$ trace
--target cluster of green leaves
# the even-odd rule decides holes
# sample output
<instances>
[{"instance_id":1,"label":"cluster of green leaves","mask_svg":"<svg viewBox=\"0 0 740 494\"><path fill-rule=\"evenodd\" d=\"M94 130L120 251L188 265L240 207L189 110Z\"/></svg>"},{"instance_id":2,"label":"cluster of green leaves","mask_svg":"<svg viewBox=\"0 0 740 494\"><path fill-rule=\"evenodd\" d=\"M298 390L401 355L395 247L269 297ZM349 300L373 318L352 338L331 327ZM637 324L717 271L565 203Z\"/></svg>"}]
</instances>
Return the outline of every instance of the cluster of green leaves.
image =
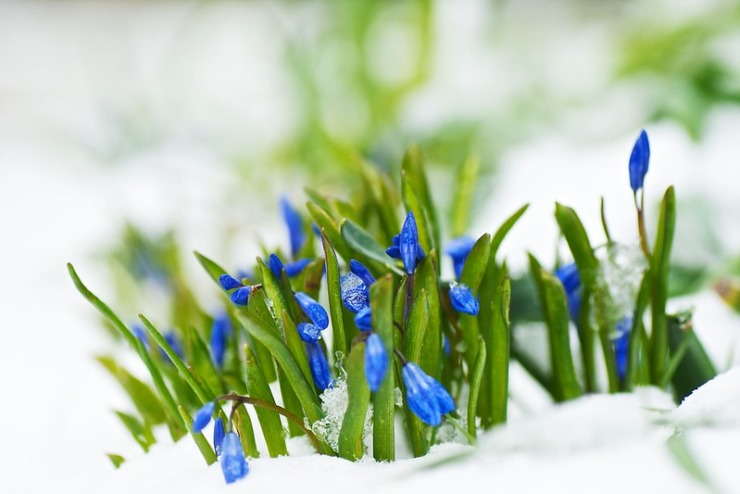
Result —
<instances>
[{"instance_id":1,"label":"cluster of green leaves","mask_svg":"<svg viewBox=\"0 0 740 494\"><path fill-rule=\"evenodd\" d=\"M526 210L526 206L513 214L495 233L481 235L468 255L460 280L478 297L481 308L478 317L455 313L448 296L449 281L441 280L440 253L443 221L450 223L456 235L466 231L479 166L475 158L463 161L454 203L448 219L441 218L433 199L419 148L410 148L402 161L400 184L367 163L360 166L361 185L349 201L308 189L304 227L308 240L296 257L314 259L297 276L289 278L284 270L278 278L260 257L244 284L253 286L247 306L233 305L217 280L228 271L197 251L196 258L224 295L223 303L236 330L229 340L226 361L221 369L213 364L208 341L213 318L202 310L186 285L172 291L172 297L188 301L187 311L174 313L167 323L183 341L181 354L148 318L139 316L148 338L138 338L109 307L86 288L70 264L69 271L77 288L105 317L118 334L135 350L150 372L151 383L143 382L107 356L100 359L131 397L137 413L118 413L122 421L145 451L154 442L152 427L165 423L175 441L189 431L189 416L198 406L231 392L251 397L256 405L256 416L270 457L287 454L285 428L274 406L279 403L289 414L312 425L324 418L320 391L314 384L305 348L295 327L308 319L296 302L295 291L328 301L331 329L324 339L335 377L346 380L349 401L340 432L337 452L321 436L316 444L318 452L354 460L365 455L363 432L370 405L373 411L373 456L385 462L396 458L395 422L403 416L409 444L416 457L425 454L436 439L436 428L425 425L405 405L398 407L396 388L405 388L401 376L402 360L393 357L396 350L452 392L466 420L465 436L474 438L480 425L486 428L506 421L508 396L510 279L506 265L496 257L502 241ZM370 393L364 374L364 341L341 297L340 278L352 258L364 263L378 280L370 288L373 331L380 336L393 363L377 393ZM413 284L385 250L399 230L404 211L413 211L418 219L419 242L427 254L417 267ZM257 456L255 428L243 408L234 418L247 455ZM192 434L209 464L216 456L201 433ZM178 263L158 264L169 280L179 280ZM307 433L301 422L287 421L287 435L298 436ZM311 232L314 225L321 231L318 240ZM407 314L407 295L413 301ZM456 427L461 427L456 418L449 417ZM112 457L118 465L122 460L117 454Z\"/></svg>"}]
</instances>

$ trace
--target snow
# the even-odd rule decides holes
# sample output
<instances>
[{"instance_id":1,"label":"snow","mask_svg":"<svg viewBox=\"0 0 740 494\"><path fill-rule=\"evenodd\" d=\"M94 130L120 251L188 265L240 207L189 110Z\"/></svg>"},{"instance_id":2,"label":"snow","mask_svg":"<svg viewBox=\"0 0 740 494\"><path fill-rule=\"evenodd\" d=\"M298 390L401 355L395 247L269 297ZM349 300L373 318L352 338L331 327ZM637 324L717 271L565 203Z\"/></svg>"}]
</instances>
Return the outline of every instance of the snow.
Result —
<instances>
[{"instance_id":1,"label":"snow","mask_svg":"<svg viewBox=\"0 0 740 494\"><path fill-rule=\"evenodd\" d=\"M218 464L207 467L189 438L173 445L162 430L149 455L138 450L110 410L131 408L124 394L94 361L94 355L112 351L95 314L72 287L64 263L74 262L85 282L102 296L111 292L98 253L112 242L126 217L152 230L174 225L184 246L236 263L257 253L254 238L283 239L276 225L278 196L311 180L302 172L270 179L262 166L253 169L251 190L267 190L261 201L244 195L244 182L227 167L217 146L233 149L247 137L257 152L277 142L293 126L273 59L279 51L265 28L254 31L234 29L241 22L265 11L222 4L207 13L211 22L227 21L217 34L198 23L167 73L159 73L161 57L192 4L152 7L168 14L165 25L120 6L114 11L48 5L0 7L0 83L0 326L3 330L0 360L3 389L0 492L151 493L253 492L260 493L350 491L356 493L491 491L511 493L710 492L678 466L665 444L677 430L719 492L740 492L740 319L709 290L671 301L671 308L695 307L695 328L722 373L675 407L663 392L647 388L633 395L593 396L555 407L516 364L511 369L511 423L482 436L478 448L456 444L436 445L427 457L382 464L366 459L354 464L336 458L314 455L304 440L290 440L291 457L251 459L248 479L226 487ZM525 267L525 251L533 251L543 262L553 262L556 228L552 214L554 200L577 208L596 244L600 236L599 197L605 196L611 231L619 242L633 244L637 238L625 164L642 117L627 86L601 96L594 108L571 114L566 126L548 129L506 151L494 190L472 230L489 232L526 201L533 205L500 249L514 271ZM677 256L691 256L704 247L683 220L693 215L684 198L700 197L711 214L699 217L719 233L719 251L705 251L704 260L717 261L718 255L740 252L737 145L740 110L728 107L711 113L705 138L695 143L674 123L655 124L649 128L653 152L646 203L651 211L667 185L675 183L679 202ZM405 122L423 125L452 113L484 113L508 98L524 76L516 72L483 106L475 93L489 92L493 67L508 68L515 64L500 52L481 65L459 55L484 32L477 6L455 11L449 6L438 21L445 30L437 78L411 104ZM605 40L589 30L551 50L576 49L579 72L590 74L569 91L596 93L604 60L597 59ZM135 149L119 150L120 122L132 108L154 102L152 128L146 129L158 138ZM560 54L540 69L566 88L572 83ZM209 286L193 260L187 266L208 300ZM236 45L249 47L243 65L231 66ZM121 453L128 461L115 471L104 453ZM137 84L129 88L118 78L121 72L136 73ZM157 313L156 301L147 302L141 312ZM131 38L107 36L108 32L131 32ZM263 67L263 77L253 77L252 66ZM463 99L449 103L451 90ZM197 63L187 63L183 52L193 56ZM80 51L61 47L90 47ZM116 151L119 161L105 153ZM258 104L244 108L247 99Z\"/></svg>"}]
</instances>

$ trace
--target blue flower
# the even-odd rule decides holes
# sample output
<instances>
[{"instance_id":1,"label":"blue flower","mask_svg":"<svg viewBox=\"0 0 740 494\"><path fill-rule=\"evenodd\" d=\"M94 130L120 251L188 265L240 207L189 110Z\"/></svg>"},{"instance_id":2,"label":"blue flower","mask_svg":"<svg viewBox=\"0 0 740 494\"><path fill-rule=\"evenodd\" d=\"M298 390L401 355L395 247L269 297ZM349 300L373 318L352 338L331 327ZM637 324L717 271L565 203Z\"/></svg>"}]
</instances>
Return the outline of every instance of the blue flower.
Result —
<instances>
[{"instance_id":1,"label":"blue flower","mask_svg":"<svg viewBox=\"0 0 740 494\"><path fill-rule=\"evenodd\" d=\"M283 218L288 228L292 257L295 258L298 254L305 241L305 234L303 220L299 213L296 211L287 199L284 196L280 201Z\"/></svg>"},{"instance_id":2,"label":"blue flower","mask_svg":"<svg viewBox=\"0 0 740 494\"><path fill-rule=\"evenodd\" d=\"M140 325L135 323L131 327L131 331L137 339L141 341L145 349L149 350L150 346L147 333L144 328Z\"/></svg>"},{"instance_id":3,"label":"blue flower","mask_svg":"<svg viewBox=\"0 0 740 494\"><path fill-rule=\"evenodd\" d=\"M452 259L456 279L460 279L465 261L476 242L473 238L466 236L462 236L451 240L445 246L445 253L449 255Z\"/></svg>"},{"instance_id":4,"label":"blue flower","mask_svg":"<svg viewBox=\"0 0 740 494\"><path fill-rule=\"evenodd\" d=\"M632 316L626 316L616 324L617 337L613 341L615 356L617 373L620 379L624 380L626 374L629 351L629 344L630 334L633 322Z\"/></svg>"},{"instance_id":5,"label":"blue flower","mask_svg":"<svg viewBox=\"0 0 740 494\"><path fill-rule=\"evenodd\" d=\"M215 409L215 402L207 402L197 411L193 420L192 429L193 432L196 433L200 432L207 426L211 419Z\"/></svg>"},{"instance_id":6,"label":"blue flower","mask_svg":"<svg viewBox=\"0 0 740 494\"><path fill-rule=\"evenodd\" d=\"M418 230L413 212L409 211L402 227L400 234L393 237L391 246L386 249L386 254L393 258L399 259L403 260L404 268L407 274L413 273L417 264L426 256L418 241Z\"/></svg>"},{"instance_id":7,"label":"blue flower","mask_svg":"<svg viewBox=\"0 0 740 494\"><path fill-rule=\"evenodd\" d=\"M302 322L298 324L297 329L299 335L304 342L314 342L318 340L320 336L320 330L314 325L306 322Z\"/></svg>"},{"instance_id":8,"label":"blue flower","mask_svg":"<svg viewBox=\"0 0 740 494\"><path fill-rule=\"evenodd\" d=\"M368 385L372 392L377 392L387 372L389 361L388 354L382 340L378 334L372 333L368 338L366 342L365 353L365 374Z\"/></svg>"},{"instance_id":9,"label":"blue flower","mask_svg":"<svg viewBox=\"0 0 740 494\"><path fill-rule=\"evenodd\" d=\"M446 356L449 356L451 353L451 346L450 341L447 335L443 335L443 350Z\"/></svg>"},{"instance_id":10,"label":"blue flower","mask_svg":"<svg viewBox=\"0 0 740 494\"><path fill-rule=\"evenodd\" d=\"M249 470L240 440L236 433L229 431L224 437L222 445L222 452L220 461L224 477L227 485L243 478L248 474Z\"/></svg>"},{"instance_id":11,"label":"blue flower","mask_svg":"<svg viewBox=\"0 0 740 494\"><path fill-rule=\"evenodd\" d=\"M562 284L565 290L570 316L573 321L578 321L580 309L581 299L580 291L581 283L579 273L575 263L570 263L559 268L555 274Z\"/></svg>"},{"instance_id":12,"label":"blue flower","mask_svg":"<svg viewBox=\"0 0 740 494\"><path fill-rule=\"evenodd\" d=\"M479 310L479 303L477 299L466 285L462 284L454 284L450 286L449 295L451 304L456 311L474 316L478 314Z\"/></svg>"},{"instance_id":13,"label":"blue flower","mask_svg":"<svg viewBox=\"0 0 740 494\"><path fill-rule=\"evenodd\" d=\"M222 447L225 434L225 430L223 421L220 417L215 420L214 427L213 438L214 448L217 456L220 456L222 452Z\"/></svg>"},{"instance_id":14,"label":"blue flower","mask_svg":"<svg viewBox=\"0 0 740 494\"><path fill-rule=\"evenodd\" d=\"M282 270L285 268L281 260L277 255L273 253L274 254L270 254L268 263L270 269L277 279L280 280L282 276Z\"/></svg>"},{"instance_id":15,"label":"blue flower","mask_svg":"<svg viewBox=\"0 0 740 494\"><path fill-rule=\"evenodd\" d=\"M330 372L329 365L321 345L317 342L307 342L306 347L309 366L316 386L322 392L333 384L333 380Z\"/></svg>"},{"instance_id":16,"label":"blue flower","mask_svg":"<svg viewBox=\"0 0 740 494\"><path fill-rule=\"evenodd\" d=\"M402 376L406 389L406 397L409 408L425 423L432 426L440 425L442 416L455 410L455 403L445 388L437 381L425 373L413 362L408 362L402 369Z\"/></svg>"},{"instance_id":17,"label":"blue flower","mask_svg":"<svg viewBox=\"0 0 740 494\"><path fill-rule=\"evenodd\" d=\"M222 311L215 317L212 325L210 338L211 354L213 360L217 368L222 368L224 363L225 354L228 338L232 332L232 324L226 312Z\"/></svg>"},{"instance_id":18,"label":"blue flower","mask_svg":"<svg viewBox=\"0 0 740 494\"><path fill-rule=\"evenodd\" d=\"M298 304L315 326L322 330L327 328L329 323L328 315L323 307L311 297L302 292L296 292L295 297Z\"/></svg>"},{"instance_id":19,"label":"blue flower","mask_svg":"<svg viewBox=\"0 0 740 494\"><path fill-rule=\"evenodd\" d=\"M231 294L231 301L237 305L246 306L248 303L249 296L251 292L252 286L244 285L239 280L227 274L222 274L219 278L219 283L224 290L228 291L233 289L237 289Z\"/></svg>"},{"instance_id":20,"label":"blue flower","mask_svg":"<svg viewBox=\"0 0 740 494\"><path fill-rule=\"evenodd\" d=\"M371 310L369 306L364 307L364 308L357 312L354 319L356 326L362 331L371 331Z\"/></svg>"},{"instance_id":21,"label":"blue flower","mask_svg":"<svg viewBox=\"0 0 740 494\"><path fill-rule=\"evenodd\" d=\"M165 340L169 345L177 356L182 360L184 360L184 351L181 342L173 331L169 331L163 335ZM163 359L167 362L172 363L169 357L164 350L160 348L160 353Z\"/></svg>"},{"instance_id":22,"label":"blue flower","mask_svg":"<svg viewBox=\"0 0 740 494\"><path fill-rule=\"evenodd\" d=\"M365 285L369 288L376 280L375 278L365 266L355 259L350 259L350 271L361 279Z\"/></svg>"},{"instance_id":23,"label":"blue flower","mask_svg":"<svg viewBox=\"0 0 740 494\"><path fill-rule=\"evenodd\" d=\"M288 277L294 277L300 274L307 265L311 263L312 260L307 258L302 258L291 263L285 264L285 270Z\"/></svg>"},{"instance_id":24,"label":"blue flower","mask_svg":"<svg viewBox=\"0 0 740 494\"><path fill-rule=\"evenodd\" d=\"M340 277L340 292L342 300L347 309L354 313L358 312L369 305L369 291L367 286L358 275L351 272Z\"/></svg>"},{"instance_id":25,"label":"blue flower","mask_svg":"<svg viewBox=\"0 0 740 494\"><path fill-rule=\"evenodd\" d=\"M646 132L643 129L635 143L630 156L629 163L630 186L635 193L644 186L644 179L648 171L650 155L650 147L648 137Z\"/></svg>"}]
</instances>

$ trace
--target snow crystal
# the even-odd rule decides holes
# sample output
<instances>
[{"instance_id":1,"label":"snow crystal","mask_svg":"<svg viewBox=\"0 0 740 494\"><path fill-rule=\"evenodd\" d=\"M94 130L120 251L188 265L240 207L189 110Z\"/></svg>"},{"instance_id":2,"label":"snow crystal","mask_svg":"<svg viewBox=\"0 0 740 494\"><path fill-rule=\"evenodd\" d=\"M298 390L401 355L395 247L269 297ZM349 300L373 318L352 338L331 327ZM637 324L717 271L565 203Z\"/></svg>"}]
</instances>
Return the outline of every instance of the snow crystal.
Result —
<instances>
[{"instance_id":1,"label":"snow crystal","mask_svg":"<svg viewBox=\"0 0 740 494\"><path fill-rule=\"evenodd\" d=\"M348 390L345 376L340 375L334 382L333 386L325 390L321 395L322 409L325 416L320 420L315 422L312 427L313 432L326 440L327 443L333 450L338 452L338 446L339 436L342 424L348 405ZM372 432L372 406L370 406L365 419L365 423L363 431L363 438L368 437Z\"/></svg>"},{"instance_id":2,"label":"snow crystal","mask_svg":"<svg viewBox=\"0 0 740 494\"><path fill-rule=\"evenodd\" d=\"M598 283L609 295L607 317L611 327L617 328L617 323L625 317L633 313L634 305L647 264L644 255L637 245L630 246L614 243L605 248L599 249L596 252L600 262L600 270L598 276Z\"/></svg>"},{"instance_id":3,"label":"snow crystal","mask_svg":"<svg viewBox=\"0 0 740 494\"><path fill-rule=\"evenodd\" d=\"M740 425L740 367L735 367L719 375L694 391L687 397L683 401L671 416L676 425L682 428L693 426L709 425L714 426L727 426Z\"/></svg>"}]
</instances>

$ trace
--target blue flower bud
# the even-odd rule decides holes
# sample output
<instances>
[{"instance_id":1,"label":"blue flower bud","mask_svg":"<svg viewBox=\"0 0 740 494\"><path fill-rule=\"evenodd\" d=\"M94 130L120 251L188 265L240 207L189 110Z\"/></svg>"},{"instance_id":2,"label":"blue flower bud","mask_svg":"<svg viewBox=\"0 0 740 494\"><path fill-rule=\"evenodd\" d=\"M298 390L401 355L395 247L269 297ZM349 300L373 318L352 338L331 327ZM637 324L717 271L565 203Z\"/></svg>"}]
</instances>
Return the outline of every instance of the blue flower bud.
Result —
<instances>
[{"instance_id":1,"label":"blue flower bud","mask_svg":"<svg viewBox=\"0 0 740 494\"><path fill-rule=\"evenodd\" d=\"M452 259L456 279L460 279L464 264L466 259L476 242L473 238L466 236L462 236L451 240L445 246L445 253L449 255Z\"/></svg>"},{"instance_id":2,"label":"blue flower bud","mask_svg":"<svg viewBox=\"0 0 740 494\"><path fill-rule=\"evenodd\" d=\"M269 257L268 263L270 269L277 279L281 279L284 266L281 260L277 255L273 253Z\"/></svg>"},{"instance_id":3,"label":"blue flower bud","mask_svg":"<svg viewBox=\"0 0 740 494\"><path fill-rule=\"evenodd\" d=\"M559 268L555 274L563 285L565 290L567 299L570 316L572 320L577 321L579 316L581 298L580 293L581 283L579 273L575 263L570 263Z\"/></svg>"},{"instance_id":4,"label":"blue flower bud","mask_svg":"<svg viewBox=\"0 0 740 494\"><path fill-rule=\"evenodd\" d=\"M328 363L322 347L318 342L306 342L306 348L309 366L316 386L322 392L333 384L333 380L330 371Z\"/></svg>"},{"instance_id":5,"label":"blue flower bud","mask_svg":"<svg viewBox=\"0 0 740 494\"><path fill-rule=\"evenodd\" d=\"M215 317L212 325L210 338L211 354L213 361L217 368L222 368L224 363L225 354L228 338L232 332L232 328L231 321L225 312L222 312Z\"/></svg>"},{"instance_id":6,"label":"blue flower bud","mask_svg":"<svg viewBox=\"0 0 740 494\"><path fill-rule=\"evenodd\" d=\"M311 297L302 292L296 292L295 297L298 304L315 326L322 330L327 328L329 323L328 315L323 307Z\"/></svg>"},{"instance_id":7,"label":"blue flower bud","mask_svg":"<svg viewBox=\"0 0 740 494\"><path fill-rule=\"evenodd\" d=\"M451 353L451 346L449 338L445 335L443 335L443 349L446 356L449 356Z\"/></svg>"},{"instance_id":8,"label":"blue flower bud","mask_svg":"<svg viewBox=\"0 0 740 494\"><path fill-rule=\"evenodd\" d=\"M358 275L350 272L340 277L340 292L342 300L347 309L354 313L358 312L369 305L369 291L367 286Z\"/></svg>"},{"instance_id":9,"label":"blue flower bud","mask_svg":"<svg viewBox=\"0 0 740 494\"><path fill-rule=\"evenodd\" d=\"M372 333L368 338L366 342L365 353L365 374L368 385L372 392L377 392L387 372L389 361L388 354L382 340L378 334Z\"/></svg>"},{"instance_id":10,"label":"blue flower bud","mask_svg":"<svg viewBox=\"0 0 740 494\"><path fill-rule=\"evenodd\" d=\"M246 306L248 303L249 296L251 292L251 286L245 286L238 289L232 293L231 298L232 302L237 305Z\"/></svg>"},{"instance_id":11,"label":"blue flower bud","mask_svg":"<svg viewBox=\"0 0 740 494\"><path fill-rule=\"evenodd\" d=\"M227 274L222 274L219 278L219 283L224 290L229 290L243 286L241 282L233 277Z\"/></svg>"},{"instance_id":12,"label":"blue flower bud","mask_svg":"<svg viewBox=\"0 0 740 494\"><path fill-rule=\"evenodd\" d=\"M409 362L402 369L402 376L406 389L407 403L412 412L428 425L435 426L440 425L442 415L455 411L455 405L450 395L441 384L422 371L416 364Z\"/></svg>"},{"instance_id":13,"label":"blue flower bud","mask_svg":"<svg viewBox=\"0 0 740 494\"><path fill-rule=\"evenodd\" d=\"M357 260L351 259L350 262L350 271L361 279L365 285L369 288L376 280L367 268Z\"/></svg>"},{"instance_id":14,"label":"blue flower bud","mask_svg":"<svg viewBox=\"0 0 740 494\"><path fill-rule=\"evenodd\" d=\"M184 359L184 351L181 342L173 331L169 331L163 335L166 342L167 342L174 352L181 360ZM167 362L171 363L169 356L160 347L160 353L163 359Z\"/></svg>"},{"instance_id":15,"label":"blue flower bud","mask_svg":"<svg viewBox=\"0 0 740 494\"><path fill-rule=\"evenodd\" d=\"M371 331L371 310L369 306L366 306L358 312L355 316L355 323L358 328L362 331Z\"/></svg>"},{"instance_id":16,"label":"blue flower bud","mask_svg":"<svg viewBox=\"0 0 740 494\"><path fill-rule=\"evenodd\" d=\"M629 163L630 186L635 193L644 186L644 179L648 171L650 155L650 149L648 137L646 132L643 129L635 143L630 156Z\"/></svg>"},{"instance_id":17,"label":"blue flower bud","mask_svg":"<svg viewBox=\"0 0 740 494\"><path fill-rule=\"evenodd\" d=\"M227 432L223 440L221 456L220 461L224 478L227 484L232 483L243 478L248 474L249 470L239 437L233 432Z\"/></svg>"},{"instance_id":18,"label":"blue flower bud","mask_svg":"<svg viewBox=\"0 0 740 494\"><path fill-rule=\"evenodd\" d=\"M294 262L285 265L285 270L288 277L294 277L300 274L307 265L311 263L311 259L306 258L302 258Z\"/></svg>"},{"instance_id":19,"label":"blue flower bud","mask_svg":"<svg viewBox=\"0 0 740 494\"><path fill-rule=\"evenodd\" d=\"M207 402L197 411L193 420L192 429L193 432L196 433L200 432L207 426L211 419L215 409L215 402Z\"/></svg>"},{"instance_id":20,"label":"blue flower bud","mask_svg":"<svg viewBox=\"0 0 740 494\"><path fill-rule=\"evenodd\" d=\"M318 340L320 336L320 330L314 325L306 322L302 322L298 324L297 328L299 335L304 342L314 342Z\"/></svg>"},{"instance_id":21,"label":"blue flower bud","mask_svg":"<svg viewBox=\"0 0 740 494\"><path fill-rule=\"evenodd\" d=\"M141 325L137 324L133 324L131 327L131 331L137 339L138 339L143 343L145 350L149 350L150 346L147 333Z\"/></svg>"},{"instance_id":22,"label":"blue flower bud","mask_svg":"<svg viewBox=\"0 0 740 494\"><path fill-rule=\"evenodd\" d=\"M633 322L632 316L626 316L616 324L617 335L613 342L615 355L617 373L620 379L623 381L626 375L629 352L629 346L630 334Z\"/></svg>"},{"instance_id":23,"label":"blue flower bud","mask_svg":"<svg viewBox=\"0 0 740 494\"><path fill-rule=\"evenodd\" d=\"M283 197L280 202L283 218L287 226L289 235L292 257L295 258L305 242L305 234L303 220L299 213L296 211L287 199L288 198Z\"/></svg>"},{"instance_id":24,"label":"blue flower bud","mask_svg":"<svg viewBox=\"0 0 740 494\"><path fill-rule=\"evenodd\" d=\"M417 226L413 212L409 211L402 227L399 239L399 250L401 259L404 265L405 272L409 274L413 273L416 267L419 245Z\"/></svg>"},{"instance_id":25,"label":"blue flower bud","mask_svg":"<svg viewBox=\"0 0 740 494\"><path fill-rule=\"evenodd\" d=\"M472 294L467 286L463 284L455 284L450 286L449 295L453 308L459 312L475 316L479 311L479 303L476 297Z\"/></svg>"},{"instance_id":26,"label":"blue flower bud","mask_svg":"<svg viewBox=\"0 0 740 494\"><path fill-rule=\"evenodd\" d=\"M222 447L225 434L225 429L223 421L220 417L215 420L213 438L214 448L217 456L220 456L222 452Z\"/></svg>"}]
</instances>

